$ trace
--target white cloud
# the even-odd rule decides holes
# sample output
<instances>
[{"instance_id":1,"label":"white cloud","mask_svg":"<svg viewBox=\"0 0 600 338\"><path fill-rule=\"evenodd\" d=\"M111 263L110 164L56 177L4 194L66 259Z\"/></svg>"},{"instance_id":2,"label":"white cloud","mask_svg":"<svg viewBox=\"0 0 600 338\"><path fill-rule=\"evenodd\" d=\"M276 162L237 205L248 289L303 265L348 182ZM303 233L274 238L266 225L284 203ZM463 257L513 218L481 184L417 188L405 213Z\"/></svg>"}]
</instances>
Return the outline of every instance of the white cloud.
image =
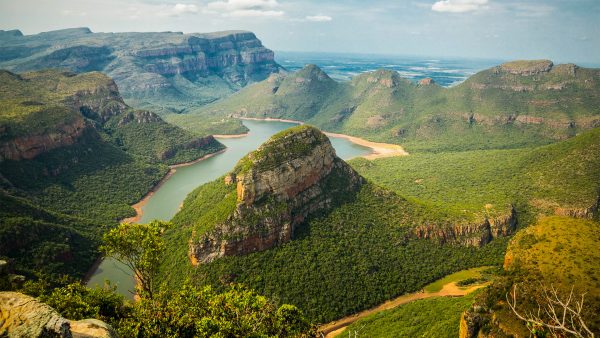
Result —
<instances>
[{"instance_id":1,"label":"white cloud","mask_svg":"<svg viewBox=\"0 0 600 338\"><path fill-rule=\"evenodd\" d=\"M487 4L489 0L442 0L434 3L431 8L434 11L440 12L461 13L475 11L484 8Z\"/></svg>"},{"instance_id":2,"label":"white cloud","mask_svg":"<svg viewBox=\"0 0 600 338\"><path fill-rule=\"evenodd\" d=\"M82 11L66 10L62 10L61 13L62 15L67 16L78 16L82 17L87 16L87 12Z\"/></svg>"},{"instance_id":3,"label":"white cloud","mask_svg":"<svg viewBox=\"0 0 600 338\"><path fill-rule=\"evenodd\" d=\"M211 13L219 13L224 16L233 17L279 17L285 15L284 11L280 10L279 11L280 5L276 0L227 0L223 1L218 1L207 3L207 11Z\"/></svg>"},{"instance_id":4,"label":"white cloud","mask_svg":"<svg viewBox=\"0 0 600 338\"><path fill-rule=\"evenodd\" d=\"M174 5L172 9L172 14L175 15L179 15L191 13L192 14L194 13L198 13L198 8L196 5L192 4L183 4L177 3L179 4Z\"/></svg>"},{"instance_id":5,"label":"white cloud","mask_svg":"<svg viewBox=\"0 0 600 338\"><path fill-rule=\"evenodd\" d=\"M312 16L306 16L305 19L309 21L320 22L328 22L333 20L334 19L330 16L322 15L316 15Z\"/></svg>"}]
</instances>

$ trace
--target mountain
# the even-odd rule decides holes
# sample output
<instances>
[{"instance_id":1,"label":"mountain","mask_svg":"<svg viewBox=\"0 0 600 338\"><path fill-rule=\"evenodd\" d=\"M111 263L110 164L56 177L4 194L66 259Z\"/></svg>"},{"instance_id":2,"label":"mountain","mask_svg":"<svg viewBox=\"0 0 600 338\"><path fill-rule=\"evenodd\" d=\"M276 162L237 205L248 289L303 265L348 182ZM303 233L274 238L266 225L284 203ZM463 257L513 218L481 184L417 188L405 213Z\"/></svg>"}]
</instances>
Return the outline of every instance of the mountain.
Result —
<instances>
[{"instance_id":1,"label":"mountain","mask_svg":"<svg viewBox=\"0 0 600 338\"><path fill-rule=\"evenodd\" d=\"M18 72L56 68L66 69L75 72L101 71L115 80L125 100L134 106L164 113L180 112L191 106L202 105L232 93L250 83L262 80L282 69L274 60L274 53L263 46L253 33L245 31L230 31L199 34L184 34L180 32L136 33L93 33L87 28L75 28L25 35L17 31L3 31L0 35L0 68Z\"/></svg>"},{"instance_id":2,"label":"mountain","mask_svg":"<svg viewBox=\"0 0 600 338\"><path fill-rule=\"evenodd\" d=\"M414 230L420 225L429 224L440 232L446 231L446 224L433 212L421 205L405 199L364 179L336 155L327 137L316 128L304 125L281 132L239 161L235 168L226 176L198 188L189 195L172 221L175 226L165 234L170 249L161 266L161 278L167 288L176 289L188 278L198 285L210 284L218 287L230 283L242 283L271 298L299 306L313 320L319 322L328 321L374 305L400 294L414 291L447 274L466 268L501 262L506 238L514 229L512 223L488 223L469 227L454 226L456 233L448 232L448 245L440 245L438 240L420 239Z\"/></svg>"},{"instance_id":3,"label":"mountain","mask_svg":"<svg viewBox=\"0 0 600 338\"><path fill-rule=\"evenodd\" d=\"M570 137L584 130L600 126L600 91L599 70L579 67L573 64L556 65L547 60L509 62L476 74L457 86L444 89L429 78L414 83L401 77L396 71L380 70L358 75L348 82L334 82L318 67L309 65L294 74L275 74L264 81L250 86L220 101L172 118L173 123L192 129L200 126L203 120L217 116L230 117L265 117L294 119L313 124L325 130L350 134L388 143L402 144L409 152L422 151L447 151L520 147L546 144Z\"/></svg>"},{"instance_id":4,"label":"mountain","mask_svg":"<svg viewBox=\"0 0 600 338\"><path fill-rule=\"evenodd\" d=\"M96 258L100 235L105 230L104 226L113 226L119 220L136 214L130 205L141 199L168 171L167 164L190 161L225 148L212 137L199 137L167 123L152 112L135 110L125 104L114 82L105 75L97 72L79 74L50 70L18 74L0 70L0 193L3 207L0 219L0 256L17 262L18 272L31 275L38 271L54 275L67 273L80 278Z\"/></svg>"}]
</instances>

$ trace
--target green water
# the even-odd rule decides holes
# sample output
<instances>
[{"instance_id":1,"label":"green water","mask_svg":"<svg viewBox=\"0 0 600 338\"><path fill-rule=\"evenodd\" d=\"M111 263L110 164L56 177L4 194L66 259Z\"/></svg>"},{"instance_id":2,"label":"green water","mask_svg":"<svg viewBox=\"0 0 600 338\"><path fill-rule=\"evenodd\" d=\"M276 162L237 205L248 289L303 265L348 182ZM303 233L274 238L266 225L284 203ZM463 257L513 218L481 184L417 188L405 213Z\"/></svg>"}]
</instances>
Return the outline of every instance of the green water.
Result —
<instances>
[{"instance_id":1,"label":"green water","mask_svg":"<svg viewBox=\"0 0 600 338\"><path fill-rule=\"evenodd\" d=\"M233 168L237 161L249 152L254 150L271 136L280 131L296 125L292 123L269 121L254 121L247 120L243 122L250 131L248 135L240 138L220 139L218 140L228 147L224 152L192 165L184 167L177 168L175 173L155 192L142 209L144 213L140 221L144 223L155 219L168 220L172 218L187 195L198 186L211 181L223 175ZM131 298L134 283L131 271L124 265L112 259L105 259L100 265L88 283L89 286L102 285L105 280L110 280L112 284L117 286L117 291ZM343 159L348 159L370 153L370 149L353 143L345 139L331 137L331 142L338 156Z\"/></svg>"}]
</instances>

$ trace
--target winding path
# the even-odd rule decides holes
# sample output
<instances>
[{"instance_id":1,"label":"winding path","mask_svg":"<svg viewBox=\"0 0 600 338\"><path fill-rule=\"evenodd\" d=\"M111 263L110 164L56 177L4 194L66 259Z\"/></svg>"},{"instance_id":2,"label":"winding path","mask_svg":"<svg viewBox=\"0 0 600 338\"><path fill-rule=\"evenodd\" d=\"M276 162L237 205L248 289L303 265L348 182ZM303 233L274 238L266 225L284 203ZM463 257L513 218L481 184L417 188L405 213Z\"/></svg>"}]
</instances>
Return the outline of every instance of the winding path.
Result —
<instances>
[{"instance_id":1,"label":"winding path","mask_svg":"<svg viewBox=\"0 0 600 338\"><path fill-rule=\"evenodd\" d=\"M388 301L374 308L363 311L340 319L321 326L319 330L324 334L326 338L332 338L341 333L349 325L358 320L366 317L372 314L391 309L416 300L437 297L460 297L468 294L480 288L487 286L488 283L479 284L468 288L461 288L456 285L456 282L451 282L444 285L440 291L436 292L419 292L403 295Z\"/></svg>"}]
</instances>

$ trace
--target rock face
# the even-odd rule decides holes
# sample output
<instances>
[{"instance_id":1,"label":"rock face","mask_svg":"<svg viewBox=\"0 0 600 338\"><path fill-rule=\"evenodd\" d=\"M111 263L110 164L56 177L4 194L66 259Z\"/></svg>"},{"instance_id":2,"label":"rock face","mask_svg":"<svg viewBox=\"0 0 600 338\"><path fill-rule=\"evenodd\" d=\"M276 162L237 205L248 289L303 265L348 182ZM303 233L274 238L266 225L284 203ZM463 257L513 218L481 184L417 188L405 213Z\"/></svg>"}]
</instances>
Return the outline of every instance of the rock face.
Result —
<instances>
[{"instance_id":1,"label":"rock face","mask_svg":"<svg viewBox=\"0 0 600 338\"><path fill-rule=\"evenodd\" d=\"M343 194L350 194L357 190L363 180L353 169L335 155L335 151L327 137L314 127L300 126L278 134L239 162L235 169L225 177L225 185L236 185L237 200L234 212L222 223L217 225L209 232L192 235L189 254L193 264L206 263L223 256L239 255L265 250L292 240L296 229L309 215L330 209L336 202L336 196Z\"/></svg>"},{"instance_id":2,"label":"rock face","mask_svg":"<svg viewBox=\"0 0 600 338\"><path fill-rule=\"evenodd\" d=\"M249 83L266 79L269 75L283 70L274 60L274 53L263 46L252 32L242 31L231 31L202 34L198 33L184 34L177 32L145 33L93 33L86 28L55 31L25 36L20 35L13 31L0 31L0 68L19 72L52 68L66 69L77 72L101 71L115 79L124 97L142 99L146 102L169 102L178 107L183 103L209 102L244 86Z\"/></svg>"},{"instance_id":3,"label":"rock face","mask_svg":"<svg viewBox=\"0 0 600 338\"><path fill-rule=\"evenodd\" d=\"M414 231L417 238L436 240L442 243L457 243L470 246L480 247L492 241L494 238L508 236L514 233L517 222L516 211L512 207L509 213L493 217L485 217L482 221L462 224L442 225L430 224L417 226Z\"/></svg>"},{"instance_id":4,"label":"rock face","mask_svg":"<svg viewBox=\"0 0 600 338\"><path fill-rule=\"evenodd\" d=\"M553 62L549 60L528 60L526 61L514 61L505 63L499 66L499 70L515 75L530 76L549 72L553 66Z\"/></svg>"},{"instance_id":5,"label":"rock face","mask_svg":"<svg viewBox=\"0 0 600 338\"><path fill-rule=\"evenodd\" d=\"M81 116L70 123L63 124L59 126L54 130L50 132L42 134L29 135L15 138L4 142L0 142L0 161L5 159L10 160L32 159L41 154L54 149L74 144L89 126Z\"/></svg>"},{"instance_id":6,"label":"rock face","mask_svg":"<svg viewBox=\"0 0 600 338\"><path fill-rule=\"evenodd\" d=\"M54 309L32 297L16 292L0 292L0 337L31 338L47 338L51 337L70 338L91 338L95 337L102 338L113 338L117 336L113 329L107 324L101 321L93 319L87 319L79 321L70 321L60 316Z\"/></svg>"}]
</instances>

